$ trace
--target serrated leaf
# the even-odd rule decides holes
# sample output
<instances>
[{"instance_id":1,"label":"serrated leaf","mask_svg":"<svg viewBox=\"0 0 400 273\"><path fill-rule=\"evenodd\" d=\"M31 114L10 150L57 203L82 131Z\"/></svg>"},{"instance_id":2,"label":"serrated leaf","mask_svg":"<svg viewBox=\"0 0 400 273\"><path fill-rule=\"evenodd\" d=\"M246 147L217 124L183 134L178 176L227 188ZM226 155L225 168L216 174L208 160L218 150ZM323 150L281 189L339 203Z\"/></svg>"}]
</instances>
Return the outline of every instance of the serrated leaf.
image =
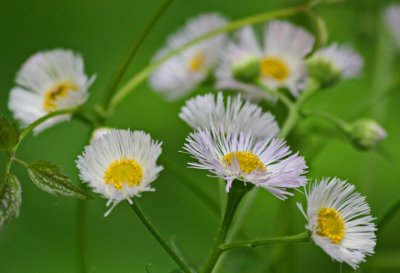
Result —
<instances>
[{"instance_id":1,"label":"serrated leaf","mask_svg":"<svg viewBox=\"0 0 400 273\"><path fill-rule=\"evenodd\" d=\"M11 220L17 218L19 214L22 201L22 190L20 184L17 177L11 174L2 174L0 177L0 228L5 224Z\"/></svg>"},{"instance_id":2,"label":"serrated leaf","mask_svg":"<svg viewBox=\"0 0 400 273\"><path fill-rule=\"evenodd\" d=\"M10 124L4 116L0 116L0 150L7 150L11 149L18 144L19 140L19 131L15 124Z\"/></svg>"},{"instance_id":3,"label":"serrated leaf","mask_svg":"<svg viewBox=\"0 0 400 273\"><path fill-rule=\"evenodd\" d=\"M62 173L60 167L52 162L44 161L36 161L28 164L28 172L29 176L35 185L41 190L53 195L58 196L63 196L76 198L81 199L87 199L91 196L82 189L73 185L70 178L66 175Z\"/></svg>"}]
</instances>

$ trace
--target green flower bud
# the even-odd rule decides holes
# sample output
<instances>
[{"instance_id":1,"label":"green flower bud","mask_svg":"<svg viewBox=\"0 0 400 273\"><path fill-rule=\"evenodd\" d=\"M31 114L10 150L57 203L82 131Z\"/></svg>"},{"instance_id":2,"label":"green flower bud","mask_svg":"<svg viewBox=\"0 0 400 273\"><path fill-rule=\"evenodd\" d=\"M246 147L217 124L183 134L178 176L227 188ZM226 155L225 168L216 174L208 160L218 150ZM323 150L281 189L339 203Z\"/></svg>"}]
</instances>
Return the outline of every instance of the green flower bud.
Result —
<instances>
[{"instance_id":1,"label":"green flower bud","mask_svg":"<svg viewBox=\"0 0 400 273\"><path fill-rule=\"evenodd\" d=\"M314 56L307 61L307 68L309 77L314 79L319 82L322 88L328 88L334 86L340 80L341 76L341 70L334 66L335 65L331 62L318 56Z\"/></svg>"},{"instance_id":2,"label":"green flower bud","mask_svg":"<svg viewBox=\"0 0 400 273\"><path fill-rule=\"evenodd\" d=\"M375 120L371 119L363 119L357 121L350 125L349 132L349 136L352 140L354 144L358 147L362 149L367 150L374 148L378 144L387 137L387 133Z\"/></svg>"},{"instance_id":3,"label":"green flower bud","mask_svg":"<svg viewBox=\"0 0 400 273\"><path fill-rule=\"evenodd\" d=\"M239 81L244 82L253 82L259 77L260 73L260 58L254 55L250 55L245 57L240 58L236 61L233 62L232 67L232 73L234 78Z\"/></svg>"}]
</instances>

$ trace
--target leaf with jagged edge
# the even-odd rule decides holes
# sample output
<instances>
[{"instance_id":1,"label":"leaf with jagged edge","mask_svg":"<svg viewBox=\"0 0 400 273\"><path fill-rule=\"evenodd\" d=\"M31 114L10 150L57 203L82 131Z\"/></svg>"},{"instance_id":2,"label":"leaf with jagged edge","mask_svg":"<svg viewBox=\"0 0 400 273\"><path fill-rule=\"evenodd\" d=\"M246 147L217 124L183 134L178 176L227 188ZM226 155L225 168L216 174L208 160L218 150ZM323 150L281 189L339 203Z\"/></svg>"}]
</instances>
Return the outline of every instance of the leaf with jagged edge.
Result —
<instances>
[{"instance_id":1,"label":"leaf with jagged edge","mask_svg":"<svg viewBox=\"0 0 400 273\"><path fill-rule=\"evenodd\" d=\"M19 140L19 131L16 125L14 124L9 123L5 117L1 115L0 120L0 151L3 150L9 150L16 146L18 144Z\"/></svg>"},{"instance_id":2,"label":"leaf with jagged edge","mask_svg":"<svg viewBox=\"0 0 400 273\"><path fill-rule=\"evenodd\" d=\"M0 177L0 229L8 222L13 219L18 218L22 201L22 190L19 181L17 177L11 174L2 174Z\"/></svg>"},{"instance_id":3,"label":"leaf with jagged edge","mask_svg":"<svg viewBox=\"0 0 400 273\"><path fill-rule=\"evenodd\" d=\"M60 196L71 197L81 199L88 199L92 197L82 189L76 186L71 183L71 179L66 175L62 173L60 167L52 162L44 161L34 161L36 162L29 163L27 167L29 176L34 184L43 191L56 196Z\"/></svg>"}]
</instances>

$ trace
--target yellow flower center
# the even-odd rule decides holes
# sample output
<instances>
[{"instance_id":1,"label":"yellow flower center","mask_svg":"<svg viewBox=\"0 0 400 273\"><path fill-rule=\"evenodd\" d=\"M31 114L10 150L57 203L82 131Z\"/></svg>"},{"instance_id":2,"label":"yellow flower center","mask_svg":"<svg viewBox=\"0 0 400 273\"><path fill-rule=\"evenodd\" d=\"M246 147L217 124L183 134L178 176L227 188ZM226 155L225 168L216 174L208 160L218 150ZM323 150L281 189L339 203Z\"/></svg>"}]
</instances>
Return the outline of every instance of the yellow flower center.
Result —
<instances>
[{"instance_id":1,"label":"yellow flower center","mask_svg":"<svg viewBox=\"0 0 400 273\"><path fill-rule=\"evenodd\" d=\"M283 60L277 57L274 57L270 56L268 57L264 57L261 61L260 68L261 72L261 76L268 78L271 78L278 81L284 81L288 77L290 72L289 69Z\"/></svg>"},{"instance_id":2,"label":"yellow flower center","mask_svg":"<svg viewBox=\"0 0 400 273\"><path fill-rule=\"evenodd\" d=\"M246 173L248 174L254 171L264 171L266 170L265 166L258 156L253 153L249 151L239 151L235 152L231 152L223 156L222 161L224 165L231 165L236 159L239 164L241 171Z\"/></svg>"},{"instance_id":3,"label":"yellow flower center","mask_svg":"<svg viewBox=\"0 0 400 273\"><path fill-rule=\"evenodd\" d=\"M200 53L195 54L190 60L188 64L189 70L193 72L197 72L201 70L203 68L205 59L204 55L202 52L198 52Z\"/></svg>"},{"instance_id":4,"label":"yellow flower center","mask_svg":"<svg viewBox=\"0 0 400 273\"><path fill-rule=\"evenodd\" d=\"M65 83L60 83L53 86L45 93L45 96L43 104L44 109L49 112L57 110L57 103L61 98L65 98L68 94L69 91L75 91L79 88L74 84L69 83L63 82Z\"/></svg>"},{"instance_id":5,"label":"yellow flower center","mask_svg":"<svg viewBox=\"0 0 400 273\"><path fill-rule=\"evenodd\" d=\"M345 234L345 225L344 220L340 214L336 209L332 208L322 208L319 210L318 219L317 234L321 236L326 237L330 239L332 243L337 244L341 243L344 238Z\"/></svg>"},{"instance_id":6,"label":"yellow flower center","mask_svg":"<svg viewBox=\"0 0 400 273\"><path fill-rule=\"evenodd\" d=\"M117 190L122 190L123 184L127 184L130 187L137 185L139 185L143 177L143 173L142 168L138 162L131 159L123 158L118 160L113 161L108 167L104 175L105 182L108 184L112 184Z\"/></svg>"}]
</instances>

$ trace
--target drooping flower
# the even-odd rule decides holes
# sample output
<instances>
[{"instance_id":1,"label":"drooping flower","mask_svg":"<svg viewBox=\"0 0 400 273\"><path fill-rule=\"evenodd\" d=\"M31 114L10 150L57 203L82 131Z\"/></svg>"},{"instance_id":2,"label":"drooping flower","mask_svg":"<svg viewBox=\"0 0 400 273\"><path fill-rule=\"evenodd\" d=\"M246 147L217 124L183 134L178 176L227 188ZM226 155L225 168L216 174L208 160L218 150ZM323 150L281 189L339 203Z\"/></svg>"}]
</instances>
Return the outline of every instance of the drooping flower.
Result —
<instances>
[{"instance_id":1,"label":"drooping flower","mask_svg":"<svg viewBox=\"0 0 400 273\"><path fill-rule=\"evenodd\" d=\"M264 38L264 46L261 47L252 28L246 27L238 31L236 37L236 41L229 44L227 49L223 56L219 67L216 72L217 82L216 87L220 89L232 89L242 91L247 97L257 99L264 98L272 100L277 99L273 94L269 94L254 84L256 80L260 82L271 90L275 90L285 86L296 98L306 85L306 71L304 59L307 54L311 51L314 43L314 39L308 32L285 21L271 21L266 28ZM251 79L246 82L240 70L241 66L248 71L253 71L254 75L245 75L247 79ZM256 66L255 69L249 68L250 65ZM255 63L255 56L260 60Z\"/></svg>"},{"instance_id":2,"label":"drooping flower","mask_svg":"<svg viewBox=\"0 0 400 273\"><path fill-rule=\"evenodd\" d=\"M39 52L28 59L23 65L17 75L16 80L17 86L12 89L8 105L15 118L21 122L22 126L26 126L36 120L54 111L81 106L85 102L88 96L87 90L93 81L95 77L88 78L84 71L84 64L81 56L69 50L55 49L55 50ZM33 132L37 133L57 123L64 121L69 120L71 115L67 114L54 117L44 122L35 128Z\"/></svg>"},{"instance_id":3,"label":"drooping flower","mask_svg":"<svg viewBox=\"0 0 400 273\"><path fill-rule=\"evenodd\" d=\"M395 5L393 4L386 9L385 14L385 19L389 27L398 46L400 49L400 5Z\"/></svg>"},{"instance_id":4,"label":"drooping flower","mask_svg":"<svg viewBox=\"0 0 400 273\"><path fill-rule=\"evenodd\" d=\"M311 233L313 241L327 253L331 257L336 261L348 263L355 270L361 262L365 261L365 257L374 253L374 248L376 244L376 240L374 219L371 215L370 208L365 199L362 195L355 191L355 186L337 178L325 178L320 181L315 183L309 191L306 191L307 201L307 207L306 211L299 205L308 222L306 227Z\"/></svg>"},{"instance_id":5,"label":"drooping flower","mask_svg":"<svg viewBox=\"0 0 400 273\"><path fill-rule=\"evenodd\" d=\"M292 195L287 189L300 187L305 185L307 180L304 176L307 168L303 157L292 153L286 145L284 141L279 139L267 139L255 141L251 133L235 132L236 131L225 132L222 127L218 129L212 128L211 130L203 129L199 129L189 135L183 149L199 162L190 164L191 167L207 170L219 177L227 181L227 190L228 192L232 184L235 179L246 183L248 182L266 189L276 196L281 199L286 199L288 195Z\"/></svg>"},{"instance_id":6,"label":"drooping flower","mask_svg":"<svg viewBox=\"0 0 400 273\"><path fill-rule=\"evenodd\" d=\"M244 133L251 132L255 139L265 139L275 137L279 131L278 125L273 115L268 112L263 112L262 108L249 102L245 102L241 100L240 96L233 97L228 97L225 105L223 95L220 91L216 97L212 94L200 95L187 101L185 105L181 110L179 117L185 121L190 126L194 129L202 128L207 129L222 125L227 132L229 131L244 132Z\"/></svg>"},{"instance_id":7,"label":"drooping flower","mask_svg":"<svg viewBox=\"0 0 400 273\"><path fill-rule=\"evenodd\" d=\"M309 75L319 81L323 85L327 86L335 84L340 78L347 79L353 78L359 75L363 66L363 60L359 54L349 47L332 44L331 46L320 49L308 60L308 67Z\"/></svg>"},{"instance_id":8,"label":"drooping flower","mask_svg":"<svg viewBox=\"0 0 400 273\"><path fill-rule=\"evenodd\" d=\"M172 100L180 98L186 95L208 78L216 63L217 56L219 55L226 42L226 35L222 34L198 43L194 45L168 60L155 71L150 78L150 85L156 91L162 94L168 99ZM188 21L184 27L170 37L168 39L167 45L156 54L154 61L158 60L173 50L178 48L186 43L207 33L223 26L227 23L227 20L219 14L210 13L198 16Z\"/></svg>"},{"instance_id":9,"label":"drooping flower","mask_svg":"<svg viewBox=\"0 0 400 273\"><path fill-rule=\"evenodd\" d=\"M150 184L158 177L159 172L164 168L157 165L156 161L161 153L161 143L151 139L151 136L141 131L119 130L114 130L93 141L90 145L86 146L84 151L77 161L77 166L80 172L80 178L85 182L96 192L100 194L108 200L107 206L112 205L106 216L121 200L126 200L131 203L134 196L140 196L142 192L150 191L154 191Z\"/></svg>"}]
</instances>

